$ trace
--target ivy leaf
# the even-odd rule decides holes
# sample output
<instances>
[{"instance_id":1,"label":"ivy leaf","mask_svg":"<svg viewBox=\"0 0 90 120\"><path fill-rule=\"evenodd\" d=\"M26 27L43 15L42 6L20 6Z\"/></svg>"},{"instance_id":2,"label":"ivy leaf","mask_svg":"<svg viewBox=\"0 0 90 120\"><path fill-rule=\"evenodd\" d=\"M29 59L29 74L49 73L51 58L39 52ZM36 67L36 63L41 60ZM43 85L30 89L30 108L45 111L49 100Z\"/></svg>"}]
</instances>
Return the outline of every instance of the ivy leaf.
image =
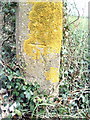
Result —
<instances>
[{"instance_id":1,"label":"ivy leaf","mask_svg":"<svg viewBox=\"0 0 90 120\"><path fill-rule=\"evenodd\" d=\"M13 77L12 74L8 76L8 79L11 81Z\"/></svg>"},{"instance_id":2,"label":"ivy leaf","mask_svg":"<svg viewBox=\"0 0 90 120\"><path fill-rule=\"evenodd\" d=\"M11 9L10 12L11 13L15 13L16 12L15 9Z\"/></svg>"},{"instance_id":3,"label":"ivy leaf","mask_svg":"<svg viewBox=\"0 0 90 120\"><path fill-rule=\"evenodd\" d=\"M10 11L6 8L4 8L3 12L8 13Z\"/></svg>"},{"instance_id":4,"label":"ivy leaf","mask_svg":"<svg viewBox=\"0 0 90 120\"><path fill-rule=\"evenodd\" d=\"M16 109L15 112L18 116L22 116L22 115L21 111L20 111Z\"/></svg>"},{"instance_id":5,"label":"ivy leaf","mask_svg":"<svg viewBox=\"0 0 90 120\"><path fill-rule=\"evenodd\" d=\"M11 85L7 85L7 88L10 89L11 89Z\"/></svg>"},{"instance_id":6,"label":"ivy leaf","mask_svg":"<svg viewBox=\"0 0 90 120\"><path fill-rule=\"evenodd\" d=\"M22 90L26 90L27 88L28 87L24 86L23 85Z\"/></svg>"},{"instance_id":7,"label":"ivy leaf","mask_svg":"<svg viewBox=\"0 0 90 120\"><path fill-rule=\"evenodd\" d=\"M31 93L27 91L25 91L24 94L25 94L27 99L30 100L31 96Z\"/></svg>"},{"instance_id":8,"label":"ivy leaf","mask_svg":"<svg viewBox=\"0 0 90 120\"><path fill-rule=\"evenodd\" d=\"M24 94L23 93L19 95L21 96L19 97L24 98Z\"/></svg>"}]
</instances>

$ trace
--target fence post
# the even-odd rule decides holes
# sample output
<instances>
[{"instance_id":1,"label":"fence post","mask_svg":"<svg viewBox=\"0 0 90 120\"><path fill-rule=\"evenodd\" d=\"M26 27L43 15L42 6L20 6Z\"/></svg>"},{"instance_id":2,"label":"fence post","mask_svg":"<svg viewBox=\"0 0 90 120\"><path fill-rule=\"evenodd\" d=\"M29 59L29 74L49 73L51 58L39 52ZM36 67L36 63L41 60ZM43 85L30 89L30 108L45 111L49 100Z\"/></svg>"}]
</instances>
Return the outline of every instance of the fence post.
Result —
<instances>
[{"instance_id":1,"label":"fence post","mask_svg":"<svg viewBox=\"0 0 90 120\"><path fill-rule=\"evenodd\" d=\"M28 82L32 82L32 83L36 81L41 86L41 90L45 90L50 94L56 96L58 95L58 92L59 76L60 59L60 55L62 36L62 2L31 2L33 3L26 2L28 3L21 2L23 3L19 3L17 19L17 58L25 61L26 67L26 71L25 69L26 75L26 79Z\"/></svg>"}]
</instances>

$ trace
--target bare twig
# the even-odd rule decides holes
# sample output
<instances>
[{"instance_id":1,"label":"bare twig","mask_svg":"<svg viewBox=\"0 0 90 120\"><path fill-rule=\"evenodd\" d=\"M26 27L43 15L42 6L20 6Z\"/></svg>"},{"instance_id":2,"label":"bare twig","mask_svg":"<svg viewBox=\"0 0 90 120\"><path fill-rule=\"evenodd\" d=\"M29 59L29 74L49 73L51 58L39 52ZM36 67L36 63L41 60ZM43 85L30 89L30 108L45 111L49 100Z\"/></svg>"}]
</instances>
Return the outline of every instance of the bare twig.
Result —
<instances>
[{"instance_id":1,"label":"bare twig","mask_svg":"<svg viewBox=\"0 0 90 120\"><path fill-rule=\"evenodd\" d=\"M76 19L67 25L68 26L69 26L74 23L78 20L79 20L80 16L79 10L77 9L75 1L73 0L75 7L78 13L78 15Z\"/></svg>"},{"instance_id":2,"label":"bare twig","mask_svg":"<svg viewBox=\"0 0 90 120\"><path fill-rule=\"evenodd\" d=\"M79 92L90 91L89 89L77 89L79 90L71 91L71 95L73 93Z\"/></svg>"},{"instance_id":3,"label":"bare twig","mask_svg":"<svg viewBox=\"0 0 90 120\"><path fill-rule=\"evenodd\" d=\"M0 62L2 65L2 66L6 66L10 69L15 72L15 70L2 60Z\"/></svg>"}]
</instances>

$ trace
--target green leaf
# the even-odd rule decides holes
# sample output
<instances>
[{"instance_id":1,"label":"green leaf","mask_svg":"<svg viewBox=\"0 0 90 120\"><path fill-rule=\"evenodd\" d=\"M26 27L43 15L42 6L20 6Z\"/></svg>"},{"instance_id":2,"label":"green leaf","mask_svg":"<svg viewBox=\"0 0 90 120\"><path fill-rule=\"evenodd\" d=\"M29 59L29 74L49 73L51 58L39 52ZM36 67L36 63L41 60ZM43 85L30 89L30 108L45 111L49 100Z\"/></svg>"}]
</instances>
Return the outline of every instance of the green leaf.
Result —
<instances>
[{"instance_id":1,"label":"green leaf","mask_svg":"<svg viewBox=\"0 0 90 120\"><path fill-rule=\"evenodd\" d=\"M10 11L11 13L15 13L16 12L15 9L11 9Z\"/></svg>"},{"instance_id":2,"label":"green leaf","mask_svg":"<svg viewBox=\"0 0 90 120\"><path fill-rule=\"evenodd\" d=\"M59 110L59 114L61 114L61 115L65 113L66 112L67 112L66 108L62 107L60 107Z\"/></svg>"},{"instance_id":3,"label":"green leaf","mask_svg":"<svg viewBox=\"0 0 90 120\"><path fill-rule=\"evenodd\" d=\"M22 90L26 90L27 88L27 86L23 86L22 89Z\"/></svg>"},{"instance_id":4,"label":"green leaf","mask_svg":"<svg viewBox=\"0 0 90 120\"><path fill-rule=\"evenodd\" d=\"M9 75L8 78L10 81L12 80L13 76L11 75Z\"/></svg>"},{"instance_id":5,"label":"green leaf","mask_svg":"<svg viewBox=\"0 0 90 120\"><path fill-rule=\"evenodd\" d=\"M8 8L4 8L3 12L8 13L9 12Z\"/></svg>"},{"instance_id":6,"label":"green leaf","mask_svg":"<svg viewBox=\"0 0 90 120\"><path fill-rule=\"evenodd\" d=\"M44 100L39 98L38 101L38 102L42 102Z\"/></svg>"},{"instance_id":7,"label":"green leaf","mask_svg":"<svg viewBox=\"0 0 90 120\"><path fill-rule=\"evenodd\" d=\"M7 88L10 89L11 89L11 85L7 85Z\"/></svg>"},{"instance_id":8,"label":"green leaf","mask_svg":"<svg viewBox=\"0 0 90 120\"><path fill-rule=\"evenodd\" d=\"M22 116L22 115L21 111L20 111L16 109L15 112L18 116Z\"/></svg>"},{"instance_id":9,"label":"green leaf","mask_svg":"<svg viewBox=\"0 0 90 120\"><path fill-rule=\"evenodd\" d=\"M25 91L24 94L25 94L27 99L29 100L31 97L31 93L27 91Z\"/></svg>"},{"instance_id":10,"label":"green leaf","mask_svg":"<svg viewBox=\"0 0 90 120\"><path fill-rule=\"evenodd\" d=\"M24 98L24 94L23 93L19 95L21 96L19 97Z\"/></svg>"}]
</instances>

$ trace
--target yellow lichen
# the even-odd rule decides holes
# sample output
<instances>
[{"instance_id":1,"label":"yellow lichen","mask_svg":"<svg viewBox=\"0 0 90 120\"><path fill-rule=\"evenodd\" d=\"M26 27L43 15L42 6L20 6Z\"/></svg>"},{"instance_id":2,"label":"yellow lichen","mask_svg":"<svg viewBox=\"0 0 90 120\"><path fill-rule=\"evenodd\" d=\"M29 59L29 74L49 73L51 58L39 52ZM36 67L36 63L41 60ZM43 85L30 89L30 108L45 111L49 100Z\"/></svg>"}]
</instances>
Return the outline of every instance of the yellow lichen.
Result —
<instances>
[{"instance_id":1,"label":"yellow lichen","mask_svg":"<svg viewBox=\"0 0 90 120\"><path fill-rule=\"evenodd\" d=\"M50 67L50 71L49 69L46 73L45 71L46 80L50 80L52 83L57 82L59 82L59 72L58 68L52 67Z\"/></svg>"},{"instance_id":2,"label":"yellow lichen","mask_svg":"<svg viewBox=\"0 0 90 120\"><path fill-rule=\"evenodd\" d=\"M31 2L29 3L33 5L32 8L32 9L29 13L29 19L30 21L28 25L29 31L30 29L29 39L25 40L24 43L24 52L33 59L37 60L38 58L40 63L43 60L39 58L41 55L44 56L45 59L49 59L47 58L49 54L53 54L54 55L56 53L60 53L61 46L62 34L62 2ZM59 80L59 69L54 67L50 67L49 71L45 72L45 74L46 80L50 80L52 82L58 82Z\"/></svg>"},{"instance_id":3,"label":"yellow lichen","mask_svg":"<svg viewBox=\"0 0 90 120\"><path fill-rule=\"evenodd\" d=\"M30 22L29 22L28 26L30 30L30 35L29 39L24 41L24 52L28 55L32 57L34 59L39 59L41 54L45 56L51 53L59 53L60 51L61 46L62 32L62 2L32 2L33 6L31 11L29 13L29 18ZM42 48L41 50L39 49Z\"/></svg>"}]
</instances>

